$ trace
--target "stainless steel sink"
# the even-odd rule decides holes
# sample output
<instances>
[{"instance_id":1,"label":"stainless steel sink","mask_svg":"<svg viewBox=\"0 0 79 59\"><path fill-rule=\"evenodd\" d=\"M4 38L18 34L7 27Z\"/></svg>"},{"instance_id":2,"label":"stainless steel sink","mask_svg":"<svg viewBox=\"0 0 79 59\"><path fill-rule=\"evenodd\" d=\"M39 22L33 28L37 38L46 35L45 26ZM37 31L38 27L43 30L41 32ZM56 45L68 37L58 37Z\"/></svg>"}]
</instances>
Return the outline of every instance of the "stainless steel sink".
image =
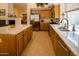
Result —
<instances>
[{"instance_id":1,"label":"stainless steel sink","mask_svg":"<svg viewBox=\"0 0 79 59\"><path fill-rule=\"evenodd\" d=\"M71 31L69 29L65 29L64 27L59 27L58 29L61 31Z\"/></svg>"}]
</instances>

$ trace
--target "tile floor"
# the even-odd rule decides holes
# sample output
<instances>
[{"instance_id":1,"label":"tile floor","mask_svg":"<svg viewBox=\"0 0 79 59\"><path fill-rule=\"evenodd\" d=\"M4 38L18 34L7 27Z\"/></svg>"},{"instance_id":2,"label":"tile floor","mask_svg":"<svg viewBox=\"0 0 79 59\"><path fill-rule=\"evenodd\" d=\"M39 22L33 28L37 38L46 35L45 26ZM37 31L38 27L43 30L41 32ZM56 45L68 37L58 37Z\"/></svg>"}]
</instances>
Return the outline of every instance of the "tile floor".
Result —
<instances>
[{"instance_id":1,"label":"tile floor","mask_svg":"<svg viewBox=\"0 0 79 59\"><path fill-rule=\"evenodd\" d=\"M52 43L50 39L49 35L47 31L33 31L33 35L31 40L25 49L22 54L22 56L55 56L55 54L53 48Z\"/></svg>"}]
</instances>

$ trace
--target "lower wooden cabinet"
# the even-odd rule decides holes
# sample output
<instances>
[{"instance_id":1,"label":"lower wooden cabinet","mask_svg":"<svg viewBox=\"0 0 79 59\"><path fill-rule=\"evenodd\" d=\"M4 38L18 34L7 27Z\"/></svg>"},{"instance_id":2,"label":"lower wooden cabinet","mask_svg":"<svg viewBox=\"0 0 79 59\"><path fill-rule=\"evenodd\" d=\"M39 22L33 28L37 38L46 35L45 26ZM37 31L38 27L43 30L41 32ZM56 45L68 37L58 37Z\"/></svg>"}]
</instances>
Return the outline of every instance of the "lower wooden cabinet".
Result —
<instances>
[{"instance_id":1,"label":"lower wooden cabinet","mask_svg":"<svg viewBox=\"0 0 79 59\"><path fill-rule=\"evenodd\" d=\"M24 43L23 41L24 45L24 49L25 48L29 40L30 41L32 37L32 27L28 27L30 28L25 29L24 34Z\"/></svg>"},{"instance_id":2,"label":"lower wooden cabinet","mask_svg":"<svg viewBox=\"0 0 79 59\"><path fill-rule=\"evenodd\" d=\"M31 38L32 34L32 28L30 27L27 29L28 33L27 31L28 35L27 38L28 36L28 42Z\"/></svg>"},{"instance_id":3,"label":"lower wooden cabinet","mask_svg":"<svg viewBox=\"0 0 79 59\"><path fill-rule=\"evenodd\" d=\"M70 52L70 56L75 56L71 51Z\"/></svg>"},{"instance_id":4,"label":"lower wooden cabinet","mask_svg":"<svg viewBox=\"0 0 79 59\"><path fill-rule=\"evenodd\" d=\"M29 41L30 39L31 41L32 33L32 27L31 26L27 28L19 33L14 35L12 34L3 34L5 35L0 34L0 55L4 56L4 55L17 56L15 55L20 56L24 49L27 45L27 44ZM1 43L1 41L2 41L2 42Z\"/></svg>"},{"instance_id":5,"label":"lower wooden cabinet","mask_svg":"<svg viewBox=\"0 0 79 59\"><path fill-rule=\"evenodd\" d=\"M56 55L59 56L69 56L69 50L66 46L65 47L63 43L58 40L56 40L55 51Z\"/></svg>"},{"instance_id":6,"label":"lower wooden cabinet","mask_svg":"<svg viewBox=\"0 0 79 59\"><path fill-rule=\"evenodd\" d=\"M28 42L28 37L27 39L28 35L28 30L25 29L24 34L24 39L23 44L24 42L24 47L22 48L25 48Z\"/></svg>"},{"instance_id":7,"label":"lower wooden cabinet","mask_svg":"<svg viewBox=\"0 0 79 59\"><path fill-rule=\"evenodd\" d=\"M23 38L24 40L23 31L21 34L20 32L17 36L16 44L17 46L16 45L17 49L16 52L17 50L17 55L21 55L21 54L23 50Z\"/></svg>"},{"instance_id":8,"label":"lower wooden cabinet","mask_svg":"<svg viewBox=\"0 0 79 59\"><path fill-rule=\"evenodd\" d=\"M59 36L51 26L49 26L49 33L51 38L52 44L54 48L55 54L57 56L74 56L74 55L66 45Z\"/></svg>"},{"instance_id":9,"label":"lower wooden cabinet","mask_svg":"<svg viewBox=\"0 0 79 59\"><path fill-rule=\"evenodd\" d=\"M40 30L45 31L43 30L48 30L48 24L46 23L40 23Z\"/></svg>"},{"instance_id":10,"label":"lower wooden cabinet","mask_svg":"<svg viewBox=\"0 0 79 59\"><path fill-rule=\"evenodd\" d=\"M9 51L9 45L8 47L9 44L8 39L4 40L6 39L4 38L9 38L5 35L0 35L0 55L9 55L8 49Z\"/></svg>"}]
</instances>

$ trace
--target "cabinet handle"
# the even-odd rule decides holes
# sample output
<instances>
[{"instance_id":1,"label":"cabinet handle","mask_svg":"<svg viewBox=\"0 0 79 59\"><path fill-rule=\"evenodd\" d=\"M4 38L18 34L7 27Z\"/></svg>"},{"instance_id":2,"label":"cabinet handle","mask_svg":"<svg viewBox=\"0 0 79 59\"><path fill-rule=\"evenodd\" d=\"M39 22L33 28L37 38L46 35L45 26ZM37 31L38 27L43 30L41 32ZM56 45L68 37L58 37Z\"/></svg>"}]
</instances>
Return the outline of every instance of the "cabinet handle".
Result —
<instances>
[{"instance_id":1,"label":"cabinet handle","mask_svg":"<svg viewBox=\"0 0 79 59\"><path fill-rule=\"evenodd\" d=\"M62 43L58 41L58 43L62 46L60 47L64 48L65 51L68 51L68 49L64 47Z\"/></svg>"}]
</instances>

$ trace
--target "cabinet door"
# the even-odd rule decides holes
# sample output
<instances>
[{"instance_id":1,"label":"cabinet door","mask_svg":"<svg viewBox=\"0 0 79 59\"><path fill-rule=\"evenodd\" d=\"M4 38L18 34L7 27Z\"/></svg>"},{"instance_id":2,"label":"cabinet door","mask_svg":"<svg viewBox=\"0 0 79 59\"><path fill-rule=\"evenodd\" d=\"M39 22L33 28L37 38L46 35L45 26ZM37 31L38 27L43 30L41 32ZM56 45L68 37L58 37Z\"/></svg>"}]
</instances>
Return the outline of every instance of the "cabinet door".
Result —
<instances>
[{"instance_id":1,"label":"cabinet door","mask_svg":"<svg viewBox=\"0 0 79 59\"><path fill-rule=\"evenodd\" d=\"M30 41L32 37L32 27L30 27Z\"/></svg>"},{"instance_id":2,"label":"cabinet door","mask_svg":"<svg viewBox=\"0 0 79 59\"><path fill-rule=\"evenodd\" d=\"M41 22L40 24L40 30L45 30L43 28L43 24Z\"/></svg>"},{"instance_id":3,"label":"cabinet door","mask_svg":"<svg viewBox=\"0 0 79 59\"><path fill-rule=\"evenodd\" d=\"M27 39L28 33L27 28L24 32L24 48L25 48L28 42L28 37Z\"/></svg>"},{"instance_id":4,"label":"cabinet door","mask_svg":"<svg viewBox=\"0 0 79 59\"><path fill-rule=\"evenodd\" d=\"M48 24L44 24L44 26L45 30L48 30Z\"/></svg>"},{"instance_id":5,"label":"cabinet door","mask_svg":"<svg viewBox=\"0 0 79 59\"><path fill-rule=\"evenodd\" d=\"M55 18L60 18L60 5L55 5L54 9L55 13Z\"/></svg>"},{"instance_id":6,"label":"cabinet door","mask_svg":"<svg viewBox=\"0 0 79 59\"><path fill-rule=\"evenodd\" d=\"M32 34L32 27L29 27L27 30L27 35L28 41L31 40Z\"/></svg>"},{"instance_id":7,"label":"cabinet door","mask_svg":"<svg viewBox=\"0 0 79 59\"><path fill-rule=\"evenodd\" d=\"M19 33L17 36L17 47L16 45L17 51L17 55L21 55L21 54L23 50L23 39L24 41L23 33Z\"/></svg>"},{"instance_id":8,"label":"cabinet door","mask_svg":"<svg viewBox=\"0 0 79 59\"><path fill-rule=\"evenodd\" d=\"M74 53L70 51L70 56L75 56L75 54L72 54Z\"/></svg>"},{"instance_id":9,"label":"cabinet door","mask_svg":"<svg viewBox=\"0 0 79 59\"><path fill-rule=\"evenodd\" d=\"M4 35L0 35L0 55L9 55L9 50L8 52L9 49L9 45L8 36Z\"/></svg>"},{"instance_id":10,"label":"cabinet door","mask_svg":"<svg viewBox=\"0 0 79 59\"><path fill-rule=\"evenodd\" d=\"M52 31L51 33L52 29L50 25L49 27L49 32L50 38L52 35Z\"/></svg>"},{"instance_id":11,"label":"cabinet door","mask_svg":"<svg viewBox=\"0 0 79 59\"><path fill-rule=\"evenodd\" d=\"M26 29L28 30L27 33L28 42L30 39L30 28Z\"/></svg>"},{"instance_id":12,"label":"cabinet door","mask_svg":"<svg viewBox=\"0 0 79 59\"><path fill-rule=\"evenodd\" d=\"M57 51L55 51L57 56L69 56L69 51L61 42L57 40L56 43L56 48L55 46L56 50Z\"/></svg>"},{"instance_id":13,"label":"cabinet door","mask_svg":"<svg viewBox=\"0 0 79 59\"><path fill-rule=\"evenodd\" d=\"M42 23L40 25L40 29L43 30L48 30L48 24Z\"/></svg>"}]
</instances>

